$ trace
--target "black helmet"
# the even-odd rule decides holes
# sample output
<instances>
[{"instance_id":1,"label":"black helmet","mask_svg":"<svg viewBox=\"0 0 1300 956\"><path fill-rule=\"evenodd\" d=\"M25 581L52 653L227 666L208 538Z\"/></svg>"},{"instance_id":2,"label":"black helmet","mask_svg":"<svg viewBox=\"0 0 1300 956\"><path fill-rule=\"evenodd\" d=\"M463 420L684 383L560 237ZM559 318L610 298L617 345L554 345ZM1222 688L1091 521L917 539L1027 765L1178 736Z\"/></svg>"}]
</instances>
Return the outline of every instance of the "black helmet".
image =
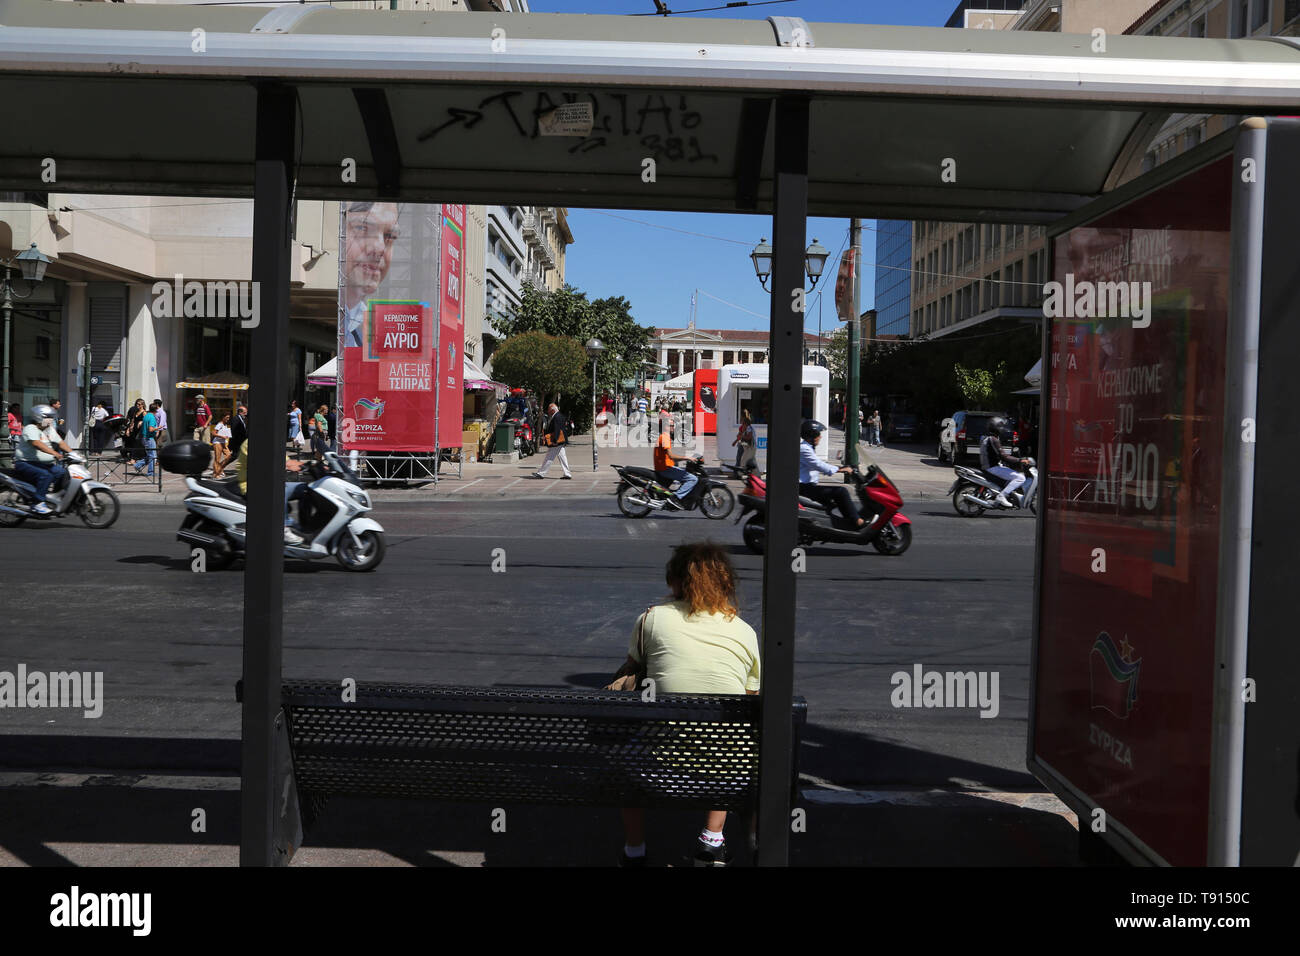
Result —
<instances>
[{"instance_id":1,"label":"black helmet","mask_svg":"<svg viewBox=\"0 0 1300 956\"><path fill-rule=\"evenodd\" d=\"M1008 427L1008 422L1006 418L1002 416L991 416L986 423L986 434L996 435L999 437L1004 437L1010 434Z\"/></svg>"},{"instance_id":2,"label":"black helmet","mask_svg":"<svg viewBox=\"0 0 1300 956\"><path fill-rule=\"evenodd\" d=\"M825 426L817 420L806 420L802 422L800 429L800 436L802 440L807 441L811 444L821 433L825 431Z\"/></svg>"}]
</instances>

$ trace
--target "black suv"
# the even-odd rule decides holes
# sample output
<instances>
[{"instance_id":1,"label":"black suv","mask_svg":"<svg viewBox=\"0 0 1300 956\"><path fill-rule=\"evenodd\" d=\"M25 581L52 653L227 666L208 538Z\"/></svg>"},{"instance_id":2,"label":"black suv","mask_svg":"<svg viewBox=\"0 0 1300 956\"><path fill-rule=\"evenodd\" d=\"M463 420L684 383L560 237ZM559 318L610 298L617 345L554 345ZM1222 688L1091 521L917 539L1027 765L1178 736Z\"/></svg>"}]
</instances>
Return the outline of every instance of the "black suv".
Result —
<instances>
[{"instance_id":1,"label":"black suv","mask_svg":"<svg viewBox=\"0 0 1300 956\"><path fill-rule=\"evenodd\" d=\"M978 455L980 441L986 432L988 420L999 415L1006 418L1012 434L1010 443L1004 442L1004 449L1013 455L1019 455L1020 434L1017 428L1017 420L1003 412L962 410L942 422L942 430L938 445L937 455L940 461L956 464L969 455Z\"/></svg>"}]
</instances>

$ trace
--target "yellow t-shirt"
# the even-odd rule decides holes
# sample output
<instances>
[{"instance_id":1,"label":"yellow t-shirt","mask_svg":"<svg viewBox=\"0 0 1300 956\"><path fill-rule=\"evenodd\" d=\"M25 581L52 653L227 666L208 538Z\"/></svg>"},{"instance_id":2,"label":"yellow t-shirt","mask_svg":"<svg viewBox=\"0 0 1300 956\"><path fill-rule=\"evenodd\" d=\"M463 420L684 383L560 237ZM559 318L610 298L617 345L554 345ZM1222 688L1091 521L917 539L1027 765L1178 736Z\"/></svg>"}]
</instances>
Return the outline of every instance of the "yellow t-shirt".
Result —
<instances>
[{"instance_id":1,"label":"yellow t-shirt","mask_svg":"<svg viewBox=\"0 0 1300 956\"><path fill-rule=\"evenodd\" d=\"M643 641L646 658L646 676L655 680L657 691L667 693L742 694L760 689L759 647L755 630L737 616L729 620L722 613L688 615L685 602L675 601L651 608L645 614ZM628 652L635 661L642 661L635 627Z\"/></svg>"},{"instance_id":2,"label":"yellow t-shirt","mask_svg":"<svg viewBox=\"0 0 1300 956\"><path fill-rule=\"evenodd\" d=\"M237 479L240 494L246 496L247 492L248 456L248 451L249 443L246 439L241 446L237 458Z\"/></svg>"}]
</instances>

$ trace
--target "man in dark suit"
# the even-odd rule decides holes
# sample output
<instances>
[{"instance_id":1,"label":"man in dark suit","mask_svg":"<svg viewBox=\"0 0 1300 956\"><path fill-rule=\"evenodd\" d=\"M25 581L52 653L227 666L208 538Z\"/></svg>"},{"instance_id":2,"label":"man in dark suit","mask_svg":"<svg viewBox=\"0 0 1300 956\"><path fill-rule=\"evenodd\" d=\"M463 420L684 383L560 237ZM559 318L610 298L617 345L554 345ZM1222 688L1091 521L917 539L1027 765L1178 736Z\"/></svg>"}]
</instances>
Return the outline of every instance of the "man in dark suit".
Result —
<instances>
[{"instance_id":1,"label":"man in dark suit","mask_svg":"<svg viewBox=\"0 0 1300 956\"><path fill-rule=\"evenodd\" d=\"M236 459L242 446L247 439L248 435L246 417L249 411L245 405L239 404L237 411L237 416L231 424L231 438L229 448L229 453L232 459Z\"/></svg>"}]
</instances>

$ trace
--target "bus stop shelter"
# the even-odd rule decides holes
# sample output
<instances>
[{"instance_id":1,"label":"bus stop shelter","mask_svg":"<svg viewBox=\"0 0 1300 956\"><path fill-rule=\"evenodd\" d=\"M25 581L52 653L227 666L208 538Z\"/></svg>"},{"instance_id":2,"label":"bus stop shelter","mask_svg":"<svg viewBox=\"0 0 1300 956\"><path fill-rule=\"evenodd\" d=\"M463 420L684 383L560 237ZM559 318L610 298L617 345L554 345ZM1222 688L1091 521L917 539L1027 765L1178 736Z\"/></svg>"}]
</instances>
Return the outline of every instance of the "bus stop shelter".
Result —
<instances>
[{"instance_id":1,"label":"bus stop shelter","mask_svg":"<svg viewBox=\"0 0 1300 956\"><path fill-rule=\"evenodd\" d=\"M249 197L255 201L252 276L260 285L260 322L253 330L252 395L282 395L286 385L291 223L295 199L498 202L763 214L772 216L773 264L769 545L764 563L762 733L759 807L760 863L782 865L788 855L796 580L789 556L796 543L795 511L803 316L799 309L806 216L823 215L1048 224L1111 190L1169 114L1195 112L1266 116L1300 112L1300 52L1293 38L1210 40L1094 36L809 23L790 17L740 21L561 15L346 11L323 6L231 7L55 3L48 0L0 0L0 78L11 115L0 150L0 188L15 191ZM251 866L277 864L275 724L280 707L282 612L282 473L275 456L260 456L251 466L244 616L241 861ZM272 448L282 432L278 415L255 416L249 439Z\"/></svg>"}]
</instances>

